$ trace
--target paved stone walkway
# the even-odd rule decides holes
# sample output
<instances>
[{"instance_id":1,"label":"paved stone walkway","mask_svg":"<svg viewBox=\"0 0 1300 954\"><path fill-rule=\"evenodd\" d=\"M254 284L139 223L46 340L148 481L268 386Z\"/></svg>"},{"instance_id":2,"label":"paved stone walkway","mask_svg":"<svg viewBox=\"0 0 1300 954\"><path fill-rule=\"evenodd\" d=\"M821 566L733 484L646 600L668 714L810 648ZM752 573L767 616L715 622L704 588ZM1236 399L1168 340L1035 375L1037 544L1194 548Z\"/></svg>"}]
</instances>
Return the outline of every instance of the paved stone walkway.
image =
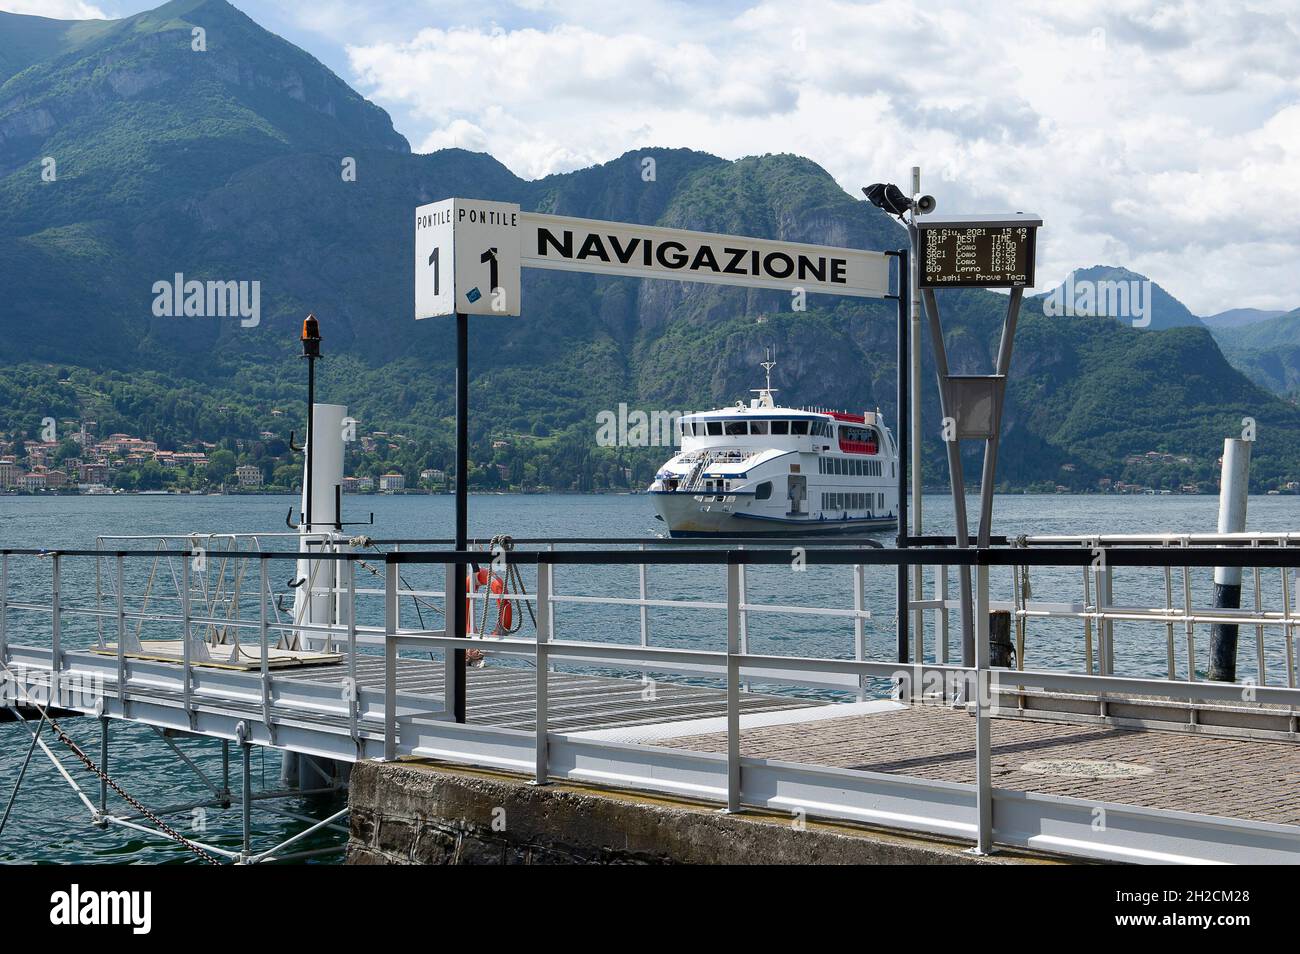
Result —
<instances>
[{"instance_id":1,"label":"paved stone walkway","mask_svg":"<svg viewBox=\"0 0 1300 954\"><path fill-rule=\"evenodd\" d=\"M992 765L994 787L1289 824L1300 824L1300 747L1297 743L1233 740L1173 731L1138 730L1011 719L992 720ZM974 718L964 711L934 706L915 706L909 709L806 724L748 729L742 732L742 755L971 783L975 782ZM670 740L662 744L700 751L725 751L725 735L711 734Z\"/></svg>"}]
</instances>

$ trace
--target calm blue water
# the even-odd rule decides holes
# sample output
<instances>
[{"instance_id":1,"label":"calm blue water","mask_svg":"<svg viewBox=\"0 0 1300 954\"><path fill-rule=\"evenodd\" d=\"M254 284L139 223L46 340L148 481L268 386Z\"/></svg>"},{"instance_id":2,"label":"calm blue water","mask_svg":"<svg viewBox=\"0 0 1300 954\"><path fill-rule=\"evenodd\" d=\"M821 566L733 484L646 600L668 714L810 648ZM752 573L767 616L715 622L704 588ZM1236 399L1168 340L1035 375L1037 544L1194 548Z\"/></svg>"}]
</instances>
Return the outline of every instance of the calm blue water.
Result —
<instances>
[{"instance_id":1,"label":"calm blue water","mask_svg":"<svg viewBox=\"0 0 1300 954\"><path fill-rule=\"evenodd\" d=\"M288 496L0 497L0 545L21 547L92 548L97 534L284 531L284 514L296 501ZM81 802L38 751L0 844L0 862L189 862L193 856L175 846L115 828L103 832L89 825ZM997 498L995 527L1005 535L1214 530L1217 504L1214 497L1007 496ZM470 499L470 535L644 537L662 532L647 498L638 496L475 496ZM132 793L153 808L201 797L205 787L148 729L113 725L112 774ZM852 657L852 621L825 617L753 614L749 618L750 649L761 653ZM851 608L851 569L811 567L797 575L783 565L748 569L749 601ZM445 496L349 497L349 520L375 513L374 538L447 537L452 529L452 498ZM640 637L637 608L569 604L557 606L556 637L635 642ZM723 617L713 610L651 609L649 627L651 645L719 649L726 645ZM1029 626L1026 656L1028 666L1082 670L1083 628L1074 621L1042 621ZM1116 669L1124 674L1164 676L1167 639L1162 626L1116 624ZM893 569L867 568L867 657L890 658L894 640ZM723 568L651 567L650 597L720 601L723 597ZM634 596L638 590L635 567L557 567L557 594ZM1297 502L1292 497L1258 497L1250 500L1248 524L1252 530L1296 530ZM0 812L11 791L29 740L21 726L0 723ZM1116 572L1116 603L1163 602L1163 573L1124 569ZM1033 598L1054 601L1081 600L1082 571L1034 570ZM204 840L238 848L238 808L180 820L183 830L205 825ZM254 812L255 848L265 848L305 827L302 822L259 808ZM70 562L64 571L65 599L90 605L94 595L93 561ZM11 599L48 598L48 562L34 570L11 572ZM213 780L221 775L220 745L204 739L179 742ZM951 532L951 507L941 495L925 498L927 532ZM278 783L279 755L254 750L254 785L272 788ZM1280 634L1269 634L1265 645L1268 682L1285 681L1285 658ZM93 756L98 754L98 724L92 719L69 719L64 728ZM299 814L324 818L342 803L297 798L277 804ZM1238 675L1258 679L1253 631L1243 630ZM408 585L441 590L440 567L406 569ZM69 622L66 645L87 645L93 637L93 622ZM1265 603L1280 607L1280 578L1275 570L1261 581ZM1181 629L1174 638L1177 675L1187 676L1186 641ZM1209 570L1193 577L1195 599L1205 606L1211 589ZM98 783L73 760L68 767L94 801ZM127 591L140 587L147 569L141 560L128 574ZM1010 598L1010 570L994 581L996 598ZM304 847L341 845L342 836L326 833ZM1207 632L1197 639L1197 669L1204 668ZM361 622L379 622L378 600L372 600ZM289 541L265 541L265 549L292 549ZM1181 600L1181 575L1174 574L1175 604ZM927 657L933 657L933 632L927 627ZM286 578L293 572L287 563L273 572ZM11 620L11 641L24 642ZM284 580L275 579L275 590L288 594ZM1254 598L1248 576L1243 599ZM358 586L374 583L359 572Z\"/></svg>"}]
</instances>

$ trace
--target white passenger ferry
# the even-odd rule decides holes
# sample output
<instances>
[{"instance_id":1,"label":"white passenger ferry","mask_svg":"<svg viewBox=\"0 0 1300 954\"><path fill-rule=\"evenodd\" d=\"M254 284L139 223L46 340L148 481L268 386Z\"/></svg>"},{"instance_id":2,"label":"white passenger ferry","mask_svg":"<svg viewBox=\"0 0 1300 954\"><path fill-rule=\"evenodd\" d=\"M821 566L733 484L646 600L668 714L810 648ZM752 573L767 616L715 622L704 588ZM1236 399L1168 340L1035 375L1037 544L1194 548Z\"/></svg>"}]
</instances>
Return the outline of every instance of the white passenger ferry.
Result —
<instances>
[{"instance_id":1,"label":"white passenger ferry","mask_svg":"<svg viewBox=\"0 0 1300 954\"><path fill-rule=\"evenodd\" d=\"M765 361L766 386L747 404L681 416L677 426L682 450L662 466L648 490L671 537L804 535L882 531L898 527L897 446L878 411L856 414L812 408L777 407L771 385L772 360Z\"/></svg>"}]
</instances>

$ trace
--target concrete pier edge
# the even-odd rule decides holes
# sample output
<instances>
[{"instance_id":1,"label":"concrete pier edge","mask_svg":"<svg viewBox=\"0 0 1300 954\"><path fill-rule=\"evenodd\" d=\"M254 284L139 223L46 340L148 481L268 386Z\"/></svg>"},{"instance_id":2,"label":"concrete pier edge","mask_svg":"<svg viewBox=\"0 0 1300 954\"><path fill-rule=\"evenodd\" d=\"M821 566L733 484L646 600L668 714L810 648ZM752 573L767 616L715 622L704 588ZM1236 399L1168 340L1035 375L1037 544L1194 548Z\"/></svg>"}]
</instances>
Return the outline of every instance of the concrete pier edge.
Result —
<instances>
[{"instance_id":1,"label":"concrete pier edge","mask_svg":"<svg viewBox=\"0 0 1300 954\"><path fill-rule=\"evenodd\" d=\"M725 815L713 804L641 792L564 783L536 786L526 776L423 760L357 762L351 778L347 864L1061 864L1066 859L1016 851L1000 851L985 858L971 854L967 842L881 830L863 825L807 819L801 828L791 815L757 810Z\"/></svg>"}]
</instances>

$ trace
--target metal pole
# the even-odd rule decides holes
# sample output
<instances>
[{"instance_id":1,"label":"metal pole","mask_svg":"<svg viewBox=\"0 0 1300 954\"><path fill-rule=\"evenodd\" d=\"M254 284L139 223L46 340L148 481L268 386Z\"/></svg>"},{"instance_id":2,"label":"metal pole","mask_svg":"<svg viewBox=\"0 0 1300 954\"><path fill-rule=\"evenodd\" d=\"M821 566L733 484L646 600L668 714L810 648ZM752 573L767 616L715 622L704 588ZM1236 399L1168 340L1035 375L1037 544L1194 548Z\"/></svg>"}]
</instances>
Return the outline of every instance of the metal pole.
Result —
<instances>
[{"instance_id":1,"label":"metal pole","mask_svg":"<svg viewBox=\"0 0 1300 954\"><path fill-rule=\"evenodd\" d=\"M1006 380L1009 370L1017 322L1023 296L1023 288L1011 288L998 355L994 372L1004 379L998 392L994 409L992 433L986 443L981 482L981 507L978 534L978 546L985 547L990 546L992 510L996 464L1000 441L1002 413L1005 400Z\"/></svg>"},{"instance_id":2,"label":"metal pole","mask_svg":"<svg viewBox=\"0 0 1300 954\"><path fill-rule=\"evenodd\" d=\"M312 497L312 486L314 482L313 456L314 450L314 428L315 356L308 355L308 378L306 468L306 487L305 491L306 511L303 522L309 535L312 531L313 526ZM309 603L311 598L309 579L307 599Z\"/></svg>"},{"instance_id":3,"label":"metal pole","mask_svg":"<svg viewBox=\"0 0 1300 954\"><path fill-rule=\"evenodd\" d=\"M468 315L457 312L457 357L455 409L456 421L455 550L462 551L468 550L467 515L468 464ZM458 723L465 723L466 651L457 647L453 652L453 718ZM457 563L455 577L455 592L451 615L453 636L459 638L466 637L466 565Z\"/></svg>"},{"instance_id":4,"label":"metal pole","mask_svg":"<svg viewBox=\"0 0 1300 954\"><path fill-rule=\"evenodd\" d=\"M100 779L100 788L99 811L101 817L107 814L109 759L109 718L103 714L100 718L101 738L101 756L100 765L102 772Z\"/></svg>"},{"instance_id":5,"label":"metal pole","mask_svg":"<svg viewBox=\"0 0 1300 954\"><path fill-rule=\"evenodd\" d=\"M454 651L450 648L444 650L444 677L443 681L444 693L444 711L454 714L457 710L456 693L456 680L455 675L456 663ZM445 620L451 618L450 604L454 601L455 579L457 575L458 567L453 563L444 564L445 578L444 592L447 606L444 615Z\"/></svg>"},{"instance_id":6,"label":"metal pole","mask_svg":"<svg viewBox=\"0 0 1300 954\"><path fill-rule=\"evenodd\" d=\"M740 668L738 658L740 651L740 588L739 563L729 561L727 565L726 585L727 633L727 812L739 812L741 805L740 726L739 719Z\"/></svg>"},{"instance_id":7,"label":"metal pole","mask_svg":"<svg viewBox=\"0 0 1300 954\"><path fill-rule=\"evenodd\" d=\"M990 854L993 844L993 802L991 778L991 737L989 705L992 688L990 682L989 653L989 567L982 562L976 569L976 637L975 646L976 668L976 701L977 837L976 853Z\"/></svg>"},{"instance_id":8,"label":"metal pole","mask_svg":"<svg viewBox=\"0 0 1300 954\"><path fill-rule=\"evenodd\" d=\"M385 588L384 692L384 760L393 761L397 754L396 699L397 667L397 613L399 578L399 566L389 561L386 565ZM463 598L457 601L463 605Z\"/></svg>"},{"instance_id":9,"label":"metal pole","mask_svg":"<svg viewBox=\"0 0 1300 954\"><path fill-rule=\"evenodd\" d=\"M950 426L952 411L947 391L948 371L946 351L936 300L933 289L925 289L923 293L937 374L941 409L946 428ZM969 547L969 537L964 482L959 442L954 432L951 439L944 440L950 474L954 512L955 546L961 548ZM959 567L960 615L962 638L962 665L969 667L975 663L975 639L972 615L972 592L970 567Z\"/></svg>"},{"instance_id":10,"label":"metal pole","mask_svg":"<svg viewBox=\"0 0 1300 954\"><path fill-rule=\"evenodd\" d=\"M919 538L923 533L922 446L921 355L920 293L919 286L920 250L915 222L917 214L913 207L909 229L911 241L910 296L910 401L911 533ZM923 661L924 639L924 610L916 609L912 621L914 636L916 661ZM912 592L914 601L918 603L924 600L924 568L919 566L913 569ZM912 197L921 195L921 169L915 165L912 169Z\"/></svg>"},{"instance_id":11,"label":"metal pole","mask_svg":"<svg viewBox=\"0 0 1300 954\"><path fill-rule=\"evenodd\" d=\"M57 707L61 701L61 676L63 665L61 643L60 566L60 556L57 552L52 555L52 628L51 687L50 706Z\"/></svg>"},{"instance_id":12,"label":"metal pole","mask_svg":"<svg viewBox=\"0 0 1300 954\"><path fill-rule=\"evenodd\" d=\"M7 553L0 556L0 664L7 662L8 656L7 632L9 558Z\"/></svg>"},{"instance_id":13,"label":"metal pole","mask_svg":"<svg viewBox=\"0 0 1300 954\"><path fill-rule=\"evenodd\" d=\"M543 785L549 781L548 758L548 698L549 680L547 647L550 637L547 611L550 604L550 565L539 561L537 569L536 596L536 609L537 629L535 662L536 690L535 769L534 784Z\"/></svg>"},{"instance_id":14,"label":"metal pole","mask_svg":"<svg viewBox=\"0 0 1300 954\"><path fill-rule=\"evenodd\" d=\"M251 743L243 740L241 744L242 754L242 798L241 811L242 845L241 860L245 861L250 857L251 839L251 820L252 798L251 773Z\"/></svg>"},{"instance_id":15,"label":"metal pole","mask_svg":"<svg viewBox=\"0 0 1300 954\"><path fill-rule=\"evenodd\" d=\"M1236 533L1245 531L1251 452L1251 441L1229 438L1224 440L1217 528L1219 533ZM1215 623L1211 628L1208 679L1216 681L1236 682L1238 624ZM1241 604L1242 571L1240 567L1216 567L1214 577L1214 604L1216 608L1238 609Z\"/></svg>"},{"instance_id":16,"label":"metal pole","mask_svg":"<svg viewBox=\"0 0 1300 954\"><path fill-rule=\"evenodd\" d=\"M38 743L40 734L44 727L46 721L47 713L43 713L37 729L32 735L32 740L2 817L0 815L0 833L2 833L9 818L22 784L33 753Z\"/></svg>"},{"instance_id":17,"label":"metal pole","mask_svg":"<svg viewBox=\"0 0 1300 954\"><path fill-rule=\"evenodd\" d=\"M222 757L222 773L221 808L228 808L230 804L230 753L228 740L224 739L221 741ZM107 759L106 746L105 747L105 760Z\"/></svg>"},{"instance_id":18,"label":"metal pole","mask_svg":"<svg viewBox=\"0 0 1300 954\"><path fill-rule=\"evenodd\" d=\"M900 549L908 547L908 497L907 470L910 425L909 402L911 391L909 381L910 360L909 355L910 288L909 251L901 248L896 254L899 262L898 276L897 349L897 443L898 545ZM901 562L897 569L896 594L897 626L896 638L897 662L906 664L909 660L909 568Z\"/></svg>"}]
</instances>

